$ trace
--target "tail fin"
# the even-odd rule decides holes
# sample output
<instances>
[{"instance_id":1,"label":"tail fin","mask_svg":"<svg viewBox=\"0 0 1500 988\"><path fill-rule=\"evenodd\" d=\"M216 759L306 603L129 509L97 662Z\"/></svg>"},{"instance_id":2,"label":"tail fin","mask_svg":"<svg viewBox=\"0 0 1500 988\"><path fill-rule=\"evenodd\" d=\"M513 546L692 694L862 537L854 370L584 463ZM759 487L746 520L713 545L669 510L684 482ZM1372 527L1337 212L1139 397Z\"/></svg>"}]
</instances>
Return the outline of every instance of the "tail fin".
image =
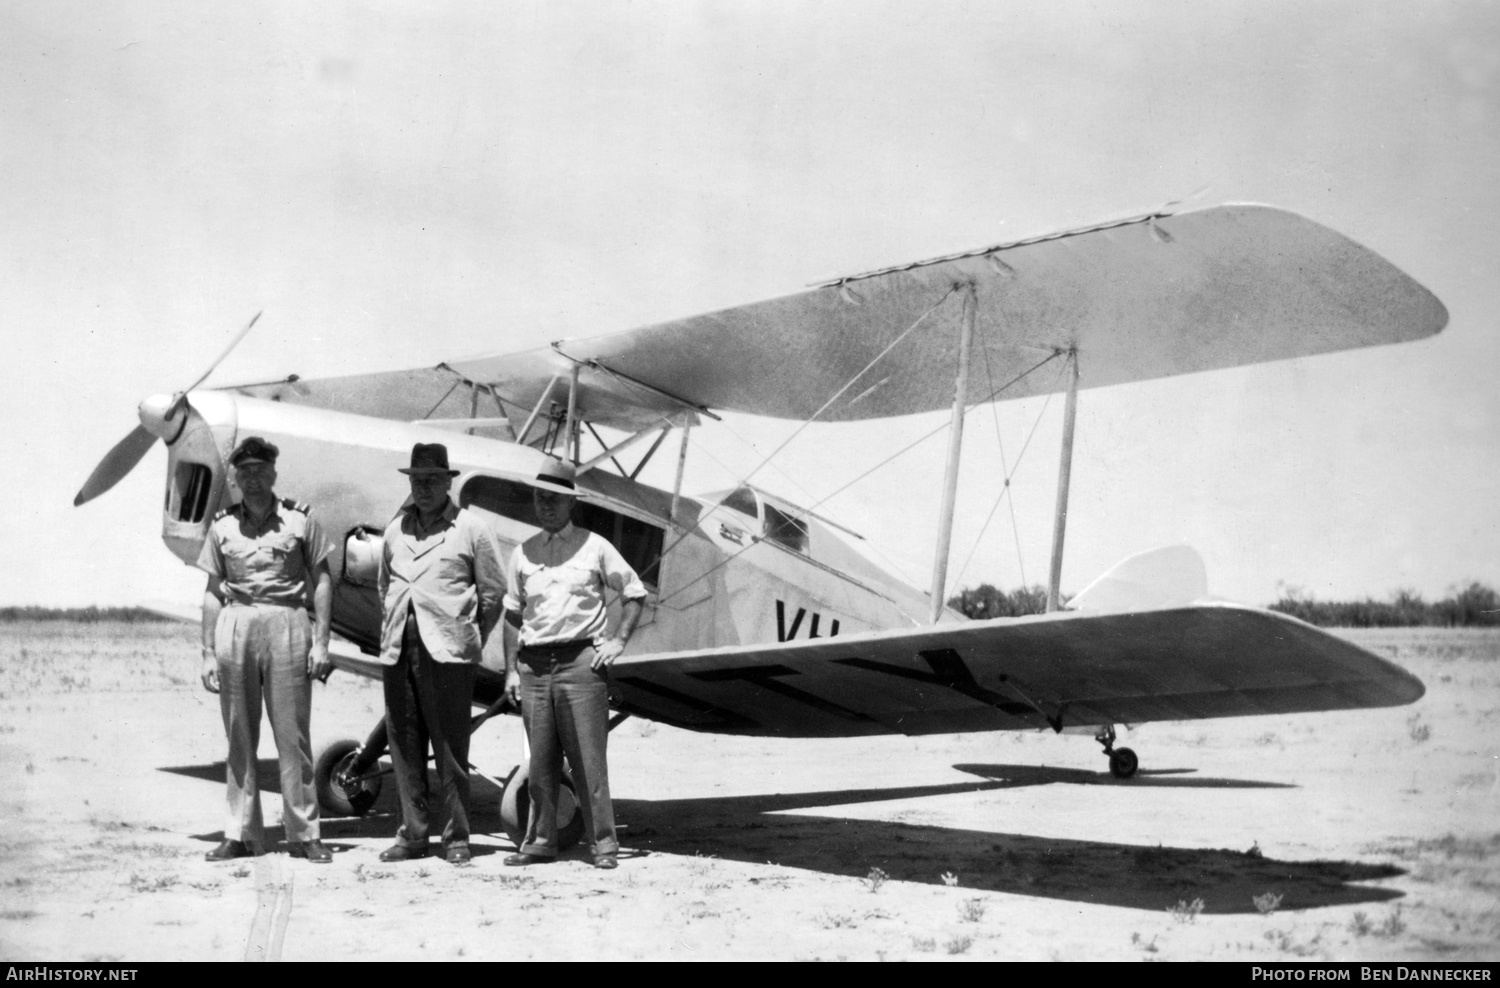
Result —
<instances>
[{"instance_id":1,"label":"tail fin","mask_svg":"<svg viewBox=\"0 0 1500 988\"><path fill-rule=\"evenodd\" d=\"M1180 606L1200 600L1208 595L1205 563L1195 550L1185 545L1158 548L1132 556L1117 564L1068 601L1067 609L1103 613L1153 609Z\"/></svg>"}]
</instances>

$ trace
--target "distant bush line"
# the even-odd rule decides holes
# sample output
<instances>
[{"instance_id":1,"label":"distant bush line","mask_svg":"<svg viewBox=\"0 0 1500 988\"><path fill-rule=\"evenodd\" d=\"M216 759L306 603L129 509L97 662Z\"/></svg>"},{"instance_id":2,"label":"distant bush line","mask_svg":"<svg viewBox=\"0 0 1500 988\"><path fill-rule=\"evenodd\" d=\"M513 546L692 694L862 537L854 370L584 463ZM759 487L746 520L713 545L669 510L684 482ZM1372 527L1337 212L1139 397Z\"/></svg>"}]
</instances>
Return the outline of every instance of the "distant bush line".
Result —
<instances>
[{"instance_id":1,"label":"distant bush line","mask_svg":"<svg viewBox=\"0 0 1500 988\"><path fill-rule=\"evenodd\" d=\"M1491 587L1475 581L1454 589L1450 596L1428 603L1420 595L1408 590L1397 590L1388 601L1366 600L1341 602L1315 600L1311 595L1297 588L1284 588L1281 598L1270 608L1319 626L1352 627L1401 627L1430 626L1449 627L1500 626L1500 595Z\"/></svg>"},{"instance_id":2,"label":"distant bush line","mask_svg":"<svg viewBox=\"0 0 1500 988\"><path fill-rule=\"evenodd\" d=\"M121 607L51 608L35 606L20 607L0 607L0 623L27 621L67 621L88 623L107 622L146 623L167 622L174 619L137 607Z\"/></svg>"},{"instance_id":3,"label":"distant bush line","mask_svg":"<svg viewBox=\"0 0 1500 988\"><path fill-rule=\"evenodd\" d=\"M1284 588L1281 598L1269 607L1320 627L1457 627L1500 626L1500 594L1487 585L1473 581L1440 600L1428 603L1417 593L1407 590L1395 591L1390 600L1320 601L1299 588ZM972 619L1011 617L1045 612L1047 589L1038 585L1006 592L987 583L964 589L949 599L948 605Z\"/></svg>"}]
</instances>

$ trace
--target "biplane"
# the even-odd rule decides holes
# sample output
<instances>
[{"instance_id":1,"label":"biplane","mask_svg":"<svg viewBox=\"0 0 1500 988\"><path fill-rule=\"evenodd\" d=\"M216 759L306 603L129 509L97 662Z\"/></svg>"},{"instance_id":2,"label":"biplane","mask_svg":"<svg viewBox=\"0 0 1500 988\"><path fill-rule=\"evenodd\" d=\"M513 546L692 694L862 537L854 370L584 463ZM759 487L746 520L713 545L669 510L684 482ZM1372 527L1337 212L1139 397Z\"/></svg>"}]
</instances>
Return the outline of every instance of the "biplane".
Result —
<instances>
[{"instance_id":1,"label":"biplane","mask_svg":"<svg viewBox=\"0 0 1500 988\"><path fill-rule=\"evenodd\" d=\"M446 442L457 476L454 498L486 519L506 551L536 531L527 479L553 454L575 462L581 481L575 521L612 540L651 591L638 632L611 671L612 724L633 715L696 731L797 738L1039 729L1094 735L1121 779L1137 772L1136 754L1116 744L1116 725L1411 704L1425 692L1419 679L1368 651L1283 614L1209 598L1202 559L1180 545L1128 558L1065 602L1059 590L1076 410L1080 390L1426 338L1445 327L1448 312L1431 292L1366 247L1297 214L1264 205L1224 205L1174 214L1164 210L839 278L792 295L619 333L409 370L312 380L297 378L152 396L139 406L140 425L107 455L79 493L78 505L110 489L159 438L169 449L162 535L171 552L193 564L215 511L236 497L226 457L241 437L260 434L282 447L278 492L310 502L340 546L333 559L335 632L353 645L335 664L373 676L381 612L375 588L382 529L409 493L398 471L414 442ZM745 482L705 497L681 491L690 429L727 411L824 424L911 414L951 409L946 474L932 483L941 518L931 584L924 592L869 561L839 523ZM1066 393L1047 614L970 621L943 605L965 412L985 402ZM336 741L318 756L319 792L331 813L362 813L378 793L384 726L362 741ZM671 491L639 482L641 469L678 432L676 480ZM524 765L503 783L502 818L513 837L525 821ZM503 707L501 674L485 669L475 690L481 719Z\"/></svg>"}]
</instances>

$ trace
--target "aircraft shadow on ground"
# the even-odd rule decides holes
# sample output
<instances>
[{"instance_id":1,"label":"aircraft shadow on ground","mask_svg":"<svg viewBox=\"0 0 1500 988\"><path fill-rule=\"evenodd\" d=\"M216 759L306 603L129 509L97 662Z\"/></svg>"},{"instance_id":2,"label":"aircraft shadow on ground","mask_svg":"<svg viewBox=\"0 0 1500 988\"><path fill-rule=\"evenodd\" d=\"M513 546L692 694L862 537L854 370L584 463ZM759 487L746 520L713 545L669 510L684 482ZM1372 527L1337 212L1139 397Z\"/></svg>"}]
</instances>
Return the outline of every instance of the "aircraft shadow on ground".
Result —
<instances>
[{"instance_id":1,"label":"aircraft shadow on ground","mask_svg":"<svg viewBox=\"0 0 1500 988\"><path fill-rule=\"evenodd\" d=\"M1295 784L1196 776L1184 778L1197 770L1187 768L1140 770L1131 779L1118 779L1108 773L1078 769L1031 765L960 763L953 766L956 770L994 781L1004 788L1061 783L1085 785L1114 785L1135 788L1145 787L1254 789L1261 788L1297 788Z\"/></svg>"},{"instance_id":2,"label":"aircraft shadow on ground","mask_svg":"<svg viewBox=\"0 0 1500 988\"><path fill-rule=\"evenodd\" d=\"M1051 838L890 821L779 813L822 806L952 795L1007 788L1012 782L998 782L659 801L619 799L615 805L625 847L658 853L693 854L863 878L877 867L891 879L942 885L944 873L956 876L961 888L1157 911L1201 899L1203 912L1213 914L1255 913L1254 897L1268 892L1282 896L1279 909L1301 909L1385 901L1402 896L1398 890L1355 885L1405 874L1393 866L1340 861L1292 862L1265 858L1258 850L1196 849ZM1061 776L1057 781L1072 781L1070 770L1029 769L1033 772ZM1229 780L1199 780L1229 786Z\"/></svg>"},{"instance_id":3,"label":"aircraft shadow on ground","mask_svg":"<svg viewBox=\"0 0 1500 988\"><path fill-rule=\"evenodd\" d=\"M659 853L708 856L864 879L876 867L891 879L942 885L944 873L955 875L963 888L1157 911L1201 898L1205 914L1255 913L1254 897L1268 892L1282 896L1281 910L1381 902L1401 897L1401 891L1357 885L1405 874L1394 866L1341 861L1281 862L1247 850L1181 848L1041 837L892 821L785 813L796 810L958 795L1050 783L1196 788L1295 788L1286 784L1216 778L1182 778L1192 770L1156 770L1124 781L1086 770L1005 764L961 764L953 767L987 780L918 786L665 800L615 799L625 855ZM381 795L365 817L323 817L323 840L337 853L353 847L340 841L393 837L399 818L394 782L387 776ZM475 834L503 835L498 810L500 791L481 777L471 777L471 827ZM224 768L222 763L172 767L160 770L222 784ZM279 792L276 760L261 759L258 770L263 793ZM285 839L281 826L266 828L267 841L274 845ZM472 847L477 858L498 851L481 841ZM220 833L194 835L205 842L222 840Z\"/></svg>"}]
</instances>

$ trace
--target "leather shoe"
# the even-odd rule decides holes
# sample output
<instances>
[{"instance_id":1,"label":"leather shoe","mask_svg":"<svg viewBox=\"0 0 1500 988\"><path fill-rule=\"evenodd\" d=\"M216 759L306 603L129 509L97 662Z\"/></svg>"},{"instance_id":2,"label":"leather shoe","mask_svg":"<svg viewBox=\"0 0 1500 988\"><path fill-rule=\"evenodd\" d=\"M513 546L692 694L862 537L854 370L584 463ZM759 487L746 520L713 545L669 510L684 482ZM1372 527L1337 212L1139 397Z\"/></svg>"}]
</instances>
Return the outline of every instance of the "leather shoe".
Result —
<instances>
[{"instance_id":1,"label":"leather shoe","mask_svg":"<svg viewBox=\"0 0 1500 988\"><path fill-rule=\"evenodd\" d=\"M593 866L598 869L611 870L618 867L618 860L615 853L603 853L594 855L593 860Z\"/></svg>"},{"instance_id":2,"label":"leather shoe","mask_svg":"<svg viewBox=\"0 0 1500 988\"><path fill-rule=\"evenodd\" d=\"M318 838L308 841L294 842L290 844L288 850L289 856L304 858L312 863L330 863L332 859L332 853Z\"/></svg>"},{"instance_id":3,"label":"leather shoe","mask_svg":"<svg viewBox=\"0 0 1500 988\"><path fill-rule=\"evenodd\" d=\"M542 855L531 854L522 852L509 855L504 859L503 864L507 866L525 866L550 863L556 860L554 857Z\"/></svg>"},{"instance_id":4,"label":"leather shoe","mask_svg":"<svg viewBox=\"0 0 1500 988\"><path fill-rule=\"evenodd\" d=\"M468 844L454 844L446 847L444 853L444 860L449 864L457 865L471 863L471 852Z\"/></svg>"},{"instance_id":5,"label":"leather shoe","mask_svg":"<svg viewBox=\"0 0 1500 988\"><path fill-rule=\"evenodd\" d=\"M218 862L253 856L253 853L244 842L237 840L230 840L226 839L214 849L206 853L205 858L211 862Z\"/></svg>"},{"instance_id":6,"label":"leather shoe","mask_svg":"<svg viewBox=\"0 0 1500 988\"><path fill-rule=\"evenodd\" d=\"M429 851L425 845L412 846L398 842L379 854L379 860L386 863L401 862L425 857Z\"/></svg>"}]
</instances>

